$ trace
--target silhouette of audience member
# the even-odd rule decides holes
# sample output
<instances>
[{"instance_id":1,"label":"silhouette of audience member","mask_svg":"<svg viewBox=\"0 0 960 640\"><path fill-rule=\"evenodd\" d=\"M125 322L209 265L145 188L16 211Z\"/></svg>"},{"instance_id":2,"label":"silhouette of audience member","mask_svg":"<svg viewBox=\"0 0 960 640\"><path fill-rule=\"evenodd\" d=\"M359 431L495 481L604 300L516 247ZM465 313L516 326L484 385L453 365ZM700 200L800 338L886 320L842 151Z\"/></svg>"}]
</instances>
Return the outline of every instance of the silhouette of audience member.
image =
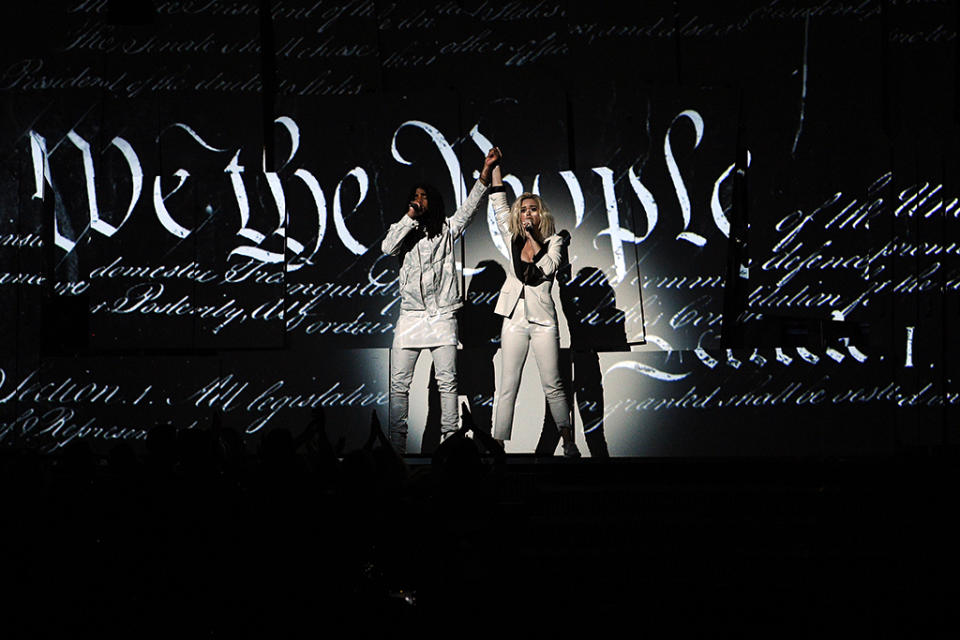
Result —
<instances>
[{"instance_id":1,"label":"silhouette of audience member","mask_svg":"<svg viewBox=\"0 0 960 640\"><path fill-rule=\"evenodd\" d=\"M506 458L503 447L495 441L491 434L476 427L468 407L462 403L462 427L453 435L440 444L434 453L431 466L434 495L442 500L439 504L447 518L475 517L478 507L483 511L483 507L493 495L490 490L494 487L489 478L492 467L484 461L483 450L492 453L496 467L500 469Z\"/></svg>"},{"instance_id":2,"label":"silhouette of audience member","mask_svg":"<svg viewBox=\"0 0 960 640\"><path fill-rule=\"evenodd\" d=\"M148 468L152 474L165 473L172 473L177 462L177 431L173 424L163 423L152 427L148 432L146 440L146 460Z\"/></svg>"}]
</instances>

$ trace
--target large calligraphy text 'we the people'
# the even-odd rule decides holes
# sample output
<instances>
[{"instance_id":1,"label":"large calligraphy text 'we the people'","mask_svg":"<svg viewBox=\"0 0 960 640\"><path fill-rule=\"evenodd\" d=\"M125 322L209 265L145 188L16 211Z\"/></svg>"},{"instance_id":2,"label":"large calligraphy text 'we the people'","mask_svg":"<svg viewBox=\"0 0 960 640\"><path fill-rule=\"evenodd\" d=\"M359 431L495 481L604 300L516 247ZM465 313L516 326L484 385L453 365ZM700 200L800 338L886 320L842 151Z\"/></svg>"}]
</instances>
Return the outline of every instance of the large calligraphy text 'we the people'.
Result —
<instances>
[{"instance_id":1,"label":"large calligraphy text 'we the people'","mask_svg":"<svg viewBox=\"0 0 960 640\"><path fill-rule=\"evenodd\" d=\"M313 264L327 233L328 199L316 175L304 167L280 174L292 164L301 146L300 128L294 118L282 115L275 120L289 138L289 155L276 171L267 171L265 154L260 170L269 193L264 199L252 198L248 168L240 163L241 149L213 147L187 123L176 122L163 129L159 136L186 135L206 153L224 154L223 172L230 183L239 225L236 235L240 243L228 253L268 264L282 263L288 272ZM112 150L121 154L129 177L129 197L120 220L112 223L102 211L98 196L95 154L91 144L73 129L65 137L79 154L82 170L86 226L79 233L63 227L54 216L52 237L56 246L68 253L75 249L78 239L90 230L109 238L130 222L147 183L151 185L152 213L165 231L180 240L196 231L179 222L177 212L168 210L168 201L190 181L199 179L182 166L171 173L177 183L165 190L163 175L145 176L140 156L128 140L115 135L101 153ZM661 222L657 199L642 181L640 172L630 166L625 175L644 212L645 229L640 236L622 226L614 170L606 166L591 167L591 172L599 178L607 226L595 234L597 239L608 235L612 260L610 279L615 285L623 280L628 270L623 244L642 244ZM708 238L690 229L695 207L690 198L670 140L676 127L688 120L695 130L694 150L699 147L706 127L699 112L688 109L677 114L664 134L663 156L682 215L682 228L674 238L703 248ZM368 196L371 180L369 171L358 165L340 179L333 193L331 213L336 234L343 246L354 255L362 255L370 248L355 238L347 226L343 186L355 181L359 196L350 210L356 212ZM425 131L445 162L458 206L467 190L455 150L440 131L425 121L409 120L396 127L391 142L392 157L401 164L413 164L398 151L397 136L402 129L412 127ZM50 159L53 153L68 153L70 148L59 145L49 150L46 136L32 129L29 134L35 189L33 198L44 198L46 184L60 204L64 203L58 191L66 186L51 172ZM315 218L315 233L305 242L288 235L292 215L300 213L287 209L289 180L297 180L308 192L312 210L308 215ZM731 163L714 182L709 207L714 223L723 236L729 236L728 204L721 204L720 187L730 177L735 165ZM583 186L572 170L558 172L568 190L577 227L583 222L586 205ZM272 202L276 223L258 231L251 224L251 199ZM493 245L506 256L507 249L489 211L488 228ZM476 125L468 133L482 153L492 145ZM521 178L508 174L503 180L518 194L525 190ZM284 250L267 249L264 242L271 236L280 237ZM541 173L533 178L531 191L539 194ZM208 205L205 212L212 214L212 207Z\"/></svg>"}]
</instances>

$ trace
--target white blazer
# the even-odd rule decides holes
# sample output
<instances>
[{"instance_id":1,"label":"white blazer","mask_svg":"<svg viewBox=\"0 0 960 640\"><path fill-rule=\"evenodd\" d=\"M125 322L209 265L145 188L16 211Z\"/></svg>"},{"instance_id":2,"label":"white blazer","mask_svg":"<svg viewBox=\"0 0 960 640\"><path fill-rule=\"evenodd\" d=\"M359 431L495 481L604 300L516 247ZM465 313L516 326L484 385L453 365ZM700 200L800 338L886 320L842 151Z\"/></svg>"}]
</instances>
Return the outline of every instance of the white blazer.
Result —
<instances>
[{"instance_id":1,"label":"white blazer","mask_svg":"<svg viewBox=\"0 0 960 640\"><path fill-rule=\"evenodd\" d=\"M534 286L524 284L517 278L512 247L512 236L509 231L508 223L510 212L505 193L499 192L491 194L489 198L495 212L497 225L508 248L510 264L506 272L506 280L500 291L495 313L510 318L522 294L525 304L525 316L527 321L534 324L549 326L557 325L557 314L551 292L555 273L562 264L563 237L555 234L544 240L546 252L535 264L543 273L545 277L544 281Z\"/></svg>"}]
</instances>

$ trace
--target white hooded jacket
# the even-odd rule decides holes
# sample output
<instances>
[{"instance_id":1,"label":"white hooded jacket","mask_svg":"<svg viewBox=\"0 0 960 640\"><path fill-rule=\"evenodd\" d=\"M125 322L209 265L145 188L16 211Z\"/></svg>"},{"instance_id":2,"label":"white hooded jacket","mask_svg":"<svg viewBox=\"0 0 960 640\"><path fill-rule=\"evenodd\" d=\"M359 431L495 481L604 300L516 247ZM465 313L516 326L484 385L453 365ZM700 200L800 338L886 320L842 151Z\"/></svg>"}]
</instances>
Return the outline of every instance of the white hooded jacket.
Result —
<instances>
[{"instance_id":1,"label":"white hooded jacket","mask_svg":"<svg viewBox=\"0 0 960 640\"><path fill-rule=\"evenodd\" d=\"M401 312L418 312L431 316L451 313L463 306L461 279L457 273L454 249L454 241L470 222L477 211L487 188L479 179L474 185L466 199L451 217L444 220L439 233L428 237L421 222L404 214L399 221L391 225L381 245L383 253L396 256L400 259L399 286L401 301Z\"/></svg>"}]
</instances>

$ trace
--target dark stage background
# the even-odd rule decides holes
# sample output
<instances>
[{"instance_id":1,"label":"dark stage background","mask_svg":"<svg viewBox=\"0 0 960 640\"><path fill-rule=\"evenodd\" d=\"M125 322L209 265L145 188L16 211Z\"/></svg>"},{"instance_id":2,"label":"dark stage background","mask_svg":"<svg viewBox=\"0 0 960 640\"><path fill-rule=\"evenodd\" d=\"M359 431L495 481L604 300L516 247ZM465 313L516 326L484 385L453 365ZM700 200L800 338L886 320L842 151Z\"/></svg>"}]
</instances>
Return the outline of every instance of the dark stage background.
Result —
<instances>
[{"instance_id":1,"label":"dark stage background","mask_svg":"<svg viewBox=\"0 0 960 640\"><path fill-rule=\"evenodd\" d=\"M542 192L570 237L570 267L556 293L563 315L562 340L576 402L578 439L604 437L613 456L870 455L957 442L957 341L949 338L958 319L957 82L957 4L946 1L648 1L625 10L620 3L165 0L40 0L0 8L4 49L0 65L0 443L52 452L80 437L105 450L120 438L138 444L155 424L207 427L217 412L252 443L273 428L305 425L314 407L326 408L331 436L353 449L364 443L371 409L386 417L390 343L397 310L397 262L378 250L385 229L401 215L409 184L424 178L439 187L449 213L464 196L491 142L504 150L510 188ZM461 391L482 423L492 412L499 322L491 315L506 259L494 224L481 212L465 234L462 257L468 303L462 314ZM513 451L532 451L544 409L534 367L527 368ZM425 355L411 425L428 451L432 439Z\"/></svg>"}]
</instances>

